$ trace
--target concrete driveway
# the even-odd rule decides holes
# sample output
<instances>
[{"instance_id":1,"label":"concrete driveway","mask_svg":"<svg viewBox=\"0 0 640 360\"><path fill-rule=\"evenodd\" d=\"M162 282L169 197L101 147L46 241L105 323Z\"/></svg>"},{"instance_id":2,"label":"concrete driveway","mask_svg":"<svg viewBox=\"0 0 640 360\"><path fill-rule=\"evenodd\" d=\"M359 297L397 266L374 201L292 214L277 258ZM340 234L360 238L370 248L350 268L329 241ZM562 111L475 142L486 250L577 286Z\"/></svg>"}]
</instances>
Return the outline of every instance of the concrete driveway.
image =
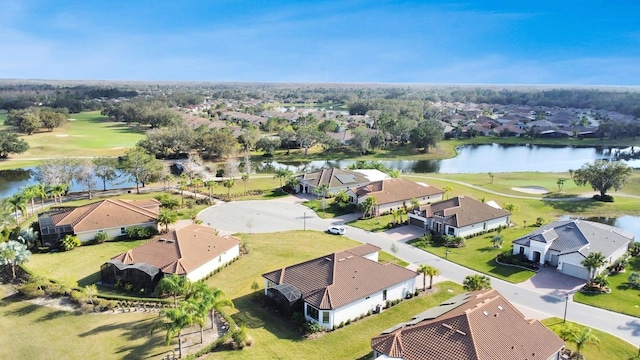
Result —
<instances>
[{"instance_id":1,"label":"concrete driveway","mask_svg":"<svg viewBox=\"0 0 640 360\"><path fill-rule=\"evenodd\" d=\"M528 288L543 294L554 296L564 299L565 295L576 293L586 282L578 278L562 274L552 267L543 267L539 272L529 279L519 284L521 287Z\"/></svg>"}]
</instances>

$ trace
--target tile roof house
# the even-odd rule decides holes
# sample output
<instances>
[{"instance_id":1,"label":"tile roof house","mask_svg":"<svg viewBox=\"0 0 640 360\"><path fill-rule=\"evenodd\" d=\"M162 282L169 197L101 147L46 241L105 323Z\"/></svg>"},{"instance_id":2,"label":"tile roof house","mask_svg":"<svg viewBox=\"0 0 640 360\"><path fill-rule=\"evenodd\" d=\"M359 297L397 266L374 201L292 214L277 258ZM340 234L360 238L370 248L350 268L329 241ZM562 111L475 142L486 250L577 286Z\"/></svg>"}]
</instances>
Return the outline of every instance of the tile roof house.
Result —
<instances>
[{"instance_id":1,"label":"tile roof house","mask_svg":"<svg viewBox=\"0 0 640 360\"><path fill-rule=\"evenodd\" d=\"M434 360L471 360L560 359L560 354L565 344L558 336L538 321L525 319L523 314L519 311L495 289L465 293L454 297L435 307L413 317L411 321L397 325L382 332L380 336L374 337L371 341L375 359Z\"/></svg>"},{"instance_id":2,"label":"tile roof house","mask_svg":"<svg viewBox=\"0 0 640 360\"><path fill-rule=\"evenodd\" d=\"M415 199L421 204L425 204L441 200L445 191L429 185L421 183L417 183L403 178L391 178L372 182L372 183L347 191L353 203L357 205L363 202L369 197L373 197L376 201L376 206L374 210L374 214L378 215L397 208L405 208L411 205L411 200Z\"/></svg>"},{"instance_id":3,"label":"tile roof house","mask_svg":"<svg viewBox=\"0 0 640 360\"><path fill-rule=\"evenodd\" d=\"M218 237L216 229L196 224L192 224L185 227L157 237L137 247L115 256L101 267L101 281L105 284L114 284L118 281L125 283L132 283L137 288L144 288L151 291L163 275L175 274L184 276L192 281L200 280L217 269L229 263L239 256L239 239L231 236Z\"/></svg>"},{"instance_id":4,"label":"tile roof house","mask_svg":"<svg viewBox=\"0 0 640 360\"><path fill-rule=\"evenodd\" d=\"M596 275L604 268L625 254L629 246L635 239L634 235L616 227L584 220L565 220L548 224L520 238L513 241L513 253L525 255L529 260L543 264L547 263L556 267L559 272L585 280L590 278L589 270L580 264L592 252L600 252L606 257L606 263L602 268L594 270Z\"/></svg>"},{"instance_id":5,"label":"tile roof house","mask_svg":"<svg viewBox=\"0 0 640 360\"><path fill-rule=\"evenodd\" d=\"M465 237L500 227L507 227L510 222L510 217L511 213L502 209L493 202L484 203L465 196L461 196L422 206L409 213L409 223L422 228L433 233L441 235L445 234L455 236Z\"/></svg>"},{"instance_id":6,"label":"tile roof house","mask_svg":"<svg viewBox=\"0 0 640 360\"><path fill-rule=\"evenodd\" d=\"M264 274L265 284L265 295L274 300L282 312L289 313L298 309L302 311L308 321L313 321L328 329L372 312L380 311L388 301L405 298L408 293L413 293L416 288L415 282L417 273L391 263L383 264L377 262L378 247L367 243L354 248L330 254Z\"/></svg>"},{"instance_id":7,"label":"tile roof house","mask_svg":"<svg viewBox=\"0 0 640 360\"><path fill-rule=\"evenodd\" d=\"M327 185L326 194L334 194L341 190L347 190L368 184L371 181L358 172L336 168L327 168L315 172L298 175L299 184L296 190L300 193L313 193L315 189L323 185Z\"/></svg>"},{"instance_id":8,"label":"tile roof house","mask_svg":"<svg viewBox=\"0 0 640 360\"><path fill-rule=\"evenodd\" d=\"M113 238L126 234L126 229L134 226L157 227L157 214L161 203L154 199L136 201L117 199L107 199L73 208L56 208L52 210L38 215L39 226L43 245L48 244L53 248L58 247L58 241L68 234L75 234L81 242L93 240L98 232L105 232Z\"/></svg>"}]
</instances>

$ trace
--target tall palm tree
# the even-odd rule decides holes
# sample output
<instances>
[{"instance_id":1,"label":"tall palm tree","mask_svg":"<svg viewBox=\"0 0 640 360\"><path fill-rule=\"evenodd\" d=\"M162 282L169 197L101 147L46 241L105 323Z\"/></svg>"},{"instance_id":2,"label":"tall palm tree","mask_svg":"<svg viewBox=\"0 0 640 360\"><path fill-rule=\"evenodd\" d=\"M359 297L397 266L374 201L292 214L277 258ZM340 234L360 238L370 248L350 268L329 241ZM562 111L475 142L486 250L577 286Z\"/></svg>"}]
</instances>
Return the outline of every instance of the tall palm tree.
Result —
<instances>
[{"instance_id":1,"label":"tall palm tree","mask_svg":"<svg viewBox=\"0 0 640 360\"><path fill-rule=\"evenodd\" d=\"M170 275L162 277L158 283L155 289L155 294L160 295L166 293L173 296L174 300L174 308L177 308L178 305L177 300L178 296L186 295L189 290L190 285L190 281L185 277L175 274Z\"/></svg>"},{"instance_id":2,"label":"tall palm tree","mask_svg":"<svg viewBox=\"0 0 640 360\"><path fill-rule=\"evenodd\" d=\"M38 189L37 185L30 185L22 188L21 190L24 196L31 204L31 215L35 214L34 213L34 199L39 196L38 195Z\"/></svg>"},{"instance_id":3,"label":"tall palm tree","mask_svg":"<svg viewBox=\"0 0 640 360\"><path fill-rule=\"evenodd\" d=\"M28 200L27 199L22 192L18 192L9 198L8 202L13 208L16 219L16 222L19 226L20 222L20 219L18 215L19 211L23 217L26 216Z\"/></svg>"},{"instance_id":4,"label":"tall palm tree","mask_svg":"<svg viewBox=\"0 0 640 360\"><path fill-rule=\"evenodd\" d=\"M417 272L421 274L423 274L423 291L427 290L426 289L426 277L429 276L430 280L430 284L429 289L433 288L432 287L433 281L433 277L440 275L440 270L432 266L423 264L419 267Z\"/></svg>"},{"instance_id":5,"label":"tall palm tree","mask_svg":"<svg viewBox=\"0 0 640 360\"><path fill-rule=\"evenodd\" d=\"M289 178L289 177L293 175L292 171L289 170L285 168L279 168L281 169L277 169L274 175L274 179L278 178L280 181L280 188L284 187L283 186L283 180L285 180Z\"/></svg>"},{"instance_id":6,"label":"tall palm tree","mask_svg":"<svg viewBox=\"0 0 640 360\"><path fill-rule=\"evenodd\" d=\"M327 196L327 192L329 188L329 185L327 184L322 184L320 185L314 189L314 192L316 192L319 198L321 195L322 197L326 197Z\"/></svg>"},{"instance_id":7,"label":"tall palm tree","mask_svg":"<svg viewBox=\"0 0 640 360\"><path fill-rule=\"evenodd\" d=\"M452 192L453 191L453 187L451 186L446 186L441 189L444 191L445 195L447 195L447 199L449 198L449 195L448 194Z\"/></svg>"},{"instance_id":8,"label":"tall palm tree","mask_svg":"<svg viewBox=\"0 0 640 360\"><path fill-rule=\"evenodd\" d=\"M184 190L185 192L188 188L187 181L185 180L180 180L178 184L178 190L180 191L181 199L181 206L184 206Z\"/></svg>"},{"instance_id":9,"label":"tall palm tree","mask_svg":"<svg viewBox=\"0 0 640 360\"><path fill-rule=\"evenodd\" d=\"M41 210L44 210L44 204L45 200L47 197L47 188L45 184L43 183L39 183L35 185L34 186L34 193L40 198L41 204Z\"/></svg>"},{"instance_id":10,"label":"tall palm tree","mask_svg":"<svg viewBox=\"0 0 640 360\"><path fill-rule=\"evenodd\" d=\"M597 273L597 270L605 264L606 258L602 252L592 252L583 260L582 260L581 264L588 269L589 273L589 280L592 281L594 277Z\"/></svg>"},{"instance_id":11,"label":"tall palm tree","mask_svg":"<svg viewBox=\"0 0 640 360\"><path fill-rule=\"evenodd\" d=\"M62 201L62 195L64 195L68 188L68 185L64 184L58 184L51 186L51 187L49 191L50 195L54 198L54 204L59 202L60 204Z\"/></svg>"},{"instance_id":12,"label":"tall palm tree","mask_svg":"<svg viewBox=\"0 0 640 360\"><path fill-rule=\"evenodd\" d=\"M491 289L490 278L484 275L474 274L476 275L472 275L466 276L463 282L463 286L464 290L469 291L474 291L486 289Z\"/></svg>"},{"instance_id":13,"label":"tall palm tree","mask_svg":"<svg viewBox=\"0 0 640 360\"><path fill-rule=\"evenodd\" d=\"M241 178L244 184L244 194L248 193L247 192L247 188L246 190L248 179L249 181L249 175L248 173L244 173Z\"/></svg>"},{"instance_id":14,"label":"tall palm tree","mask_svg":"<svg viewBox=\"0 0 640 360\"><path fill-rule=\"evenodd\" d=\"M158 214L157 219L158 223L165 226L165 232L168 232L168 229L169 225L176 223L178 219L178 214L176 211L168 209L161 209Z\"/></svg>"},{"instance_id":15,"label":"tall palm tree","mask_svg":"<svg viewBox=\"0 0 640 360\"><path fill-rule=\"evenodd\" d=\"M217 186L217 182L213 180L207 180L206 182L205 180L205 185L207 188L209 192L209 202L210 204L212 200L212 196L213 188L215 188Z\"/></svg>"},{"instance_id":16,"label":"tall palm tree","mask_svg":"<svg viewBox=\"0 0 640 360\"><path fill-rule=\"evenodd\" d=\"M165 336L166 345L168 345L173 337L178 337L179 354L179 358L182 358L182 344L181 333L184 328L191 326L194 322L194 317L188 310L182 306L180 307L170 308L161 310L160 314L161 318L151 329L152 332L158 329L162 329L166 331L166 338Z\"/></svg>"},{"instance_id":17,"label":"tall palm tree","mask_svg":"<svg viewBox=\"0 0 640 360\"><path fill-rule=\"evenodd\" d=\"M193 188L194 186L194 193L197 194L198 192L199 187L203 185L203 180L200 178L195 178L191 181L192 183Z\"/></svg>"},{"instance_id":18,"label":"tall palm tree","mask_svg":"<svg viewBox=\"0 0 640 360\"><path fill-rule=\"evenodd\" d=\"M235 182L232 178L228 179L223 182L223 186L227 188L228 190L228 197L230 197L230 193L231 189L235 184Z\"/></svg>"}]
</instances>

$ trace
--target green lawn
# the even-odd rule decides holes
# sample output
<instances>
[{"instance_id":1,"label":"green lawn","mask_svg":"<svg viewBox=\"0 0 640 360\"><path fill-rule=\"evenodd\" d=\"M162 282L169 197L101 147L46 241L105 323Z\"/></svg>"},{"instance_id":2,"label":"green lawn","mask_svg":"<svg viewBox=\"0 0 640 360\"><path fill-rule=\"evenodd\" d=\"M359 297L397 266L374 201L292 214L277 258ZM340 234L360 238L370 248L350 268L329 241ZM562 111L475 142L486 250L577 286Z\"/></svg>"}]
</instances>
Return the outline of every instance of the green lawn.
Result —
<instances>
[{"instance_id":1,"label":"green lawn","mask_svg":"<svg viewBox=\"0 0 640 360\"><path fill-rule=\"evenodd\" d=\"M590 294L576 293L572 299L577 302L618 312L637 317L640 317L640 290L630 288L627 283L627 279L632 272L640 272L640 257L631 258L630 264L626 267L626 272L608 276L610 283L609 287L613 290L610 294Z\"/></svg>"},{"instance_id":2,"label":"green lawn","mask_svg":"<svg viewBox=\"0 0 640 360\"><path fill-rule=\"evenodd\" d=\"M372 218L366 219L358 219L354 221L348 223L348 225L356 227L365 230L373 232L380 232L384 231L389 230L388 225L393 222L393 217L390 213L389 215L383 215ZM403 220L406 220L406 214L403 218Z\"/></svg>"},{"instance_id":3,"label":"green lawn","mask_svg":"<svg viewBox=\"0 0 640 360\"><path fill-rule=\"evenodd\" d=\"M502 231L501 233L505 240L502 249L493 248L491 240L496 232L487 233L487 234L465 240L465 246L460 248L448 248L441 246L435 246L429 245L420 248L442 258L446 258L450 261L485 274L514 283L518 283L526 280L533 276L535 273L531 271L519 268L500 265L494 261L497 255L512 248L510 241L519 237L534 229L532 228L525 229L519 228L510 228ZM415 244L415 242L410 241L409 244Z\"/></svg>"},{"instance_id":4,"label":"green lawn","mask_svg":"<svg viewBox=\"0 0 640 360\"><path fill-rule=\"evenodd\" d=\"M582 354L588 359L626 360L638 359L638 348L635 346L617 337L592 328L594 334L600 341L595 345L591 344L583 347ZM564 325L561 318L549 318L542 321L543 324L551 329L557 334L559 334ZM566 347L575 352L576 348L574 343L568 342ZM574 325L577 329L581 329L585 327L575 323L568 322L566 324Z\"/></svg>"},{"instance_id":5,"label":"green lawn","mask_svg":"<svg viewBox=\"0 0 640 360\"><path fill-rule=\"evenodd\" d=\"M409 263L394 256L393 255L381 250L380 252L379 250L379 256L378 261L381 263L394 263L400 266L405 267L409 265Z\"/></svg>"},{"instance_id":6,"label":"green lawn","mask_svg":"<svg viewBox=\"0 0 640 360\"><path fill-rule=\"evenodd\" d=\"M11 156L11 161L31 158L45 158L54 156L77 157L100 156L115 156L122 155L128 149L144 138L144 132L147 128L140 128L134 125L111 121L97 111L69 115L69 121L66 126L51 131L45 130L23 137L30 145L30 149L25 153Z\"/></svg>"},{"instance_id":7,"label":"green lawn","mask_svg":"<svg viewBox=\"0 0 640 360\"><path fill-rule=\"evenodd\" d=\"M28 360L45 359L127 359L160 358L171 350L171 346L164 346L164 333L157 332L150 336L151 322L157 318L157 314L143 313L131 313L107 315L103 314L79 315L47 307L35 305L27 301L19 301L13 297L6 298L4 288L0 289L0 331L4 335L0 336L0 352L4 359Z\"/></svg>"},{"instance_id":8,"label":"green lawn","mask_svg":"<svg viewBox=\"0 0 640 360\"><path fill-rule=\"evenodd\" d=\"M324 199L320 198L316 198L302 203L317 213L320 218L327 219L334 218L338 216L353 213L355 210L355 206L350 206L345 208L341 208L333 205L334 199L330 198Z\"/></svg>"},{"instance_id":9,"label":"green lawn","mask_svg":"<svg viewBox=\"0 0 640 360\"><path fill-rule=\"evenodd\" d=\"M100 266L113 257L145 242L147 240L138 240L136 241L129 241L107 242L102 244L83 246L79 247L67 252L47 253L39 253L33 254L26 265L27 268L33 272L42 276L53 279L67 279L78 281L79 285L83 286L97 282L100 278Z\"/></svg>"}]
</instances>

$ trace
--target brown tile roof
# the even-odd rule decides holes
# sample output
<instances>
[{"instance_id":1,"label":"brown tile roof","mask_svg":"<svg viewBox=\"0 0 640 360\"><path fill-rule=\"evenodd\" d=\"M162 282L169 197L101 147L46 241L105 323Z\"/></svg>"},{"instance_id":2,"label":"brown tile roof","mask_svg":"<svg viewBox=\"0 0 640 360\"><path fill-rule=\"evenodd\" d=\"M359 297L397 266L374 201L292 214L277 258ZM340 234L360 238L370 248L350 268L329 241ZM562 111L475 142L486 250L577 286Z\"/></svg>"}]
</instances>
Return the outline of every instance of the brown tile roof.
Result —
<instances>
[{"instance_id":1,"label":"brown tile roof","mask_svg":"<svg viewBox=\"0 0 640 360\"><path fill-rule=\"evenodd\" d=\"M159 236L148 242L112 258L114 260L118 260L125 264L145 263L153 266L168 274L187 274L227 251L238 245L240 241L235 237L227 236L221 237L216 235L216 230L202 225L192 224L182 228Z\"/></svg>"},{"instance_id":2,"label":"brown tile roof","mask_svg":"<svg viewBox=\"0 0 640 360\"><path fill-rule=\"evenodd\" d=\"M55 226L66 225L71 225L76 233L103 229L134 225L150 222L155 222L158 214L143 207L137 206L136 201L128 201L116 199L108 199L81 206L51 215ZM149 203L145 201L143 205Z\"/></svg>"},{"instance_id":3,"label":"brown tile roof","mask_svg":"<svg viewBox=\"0 0 640 360\"><path fill-rule=\"evenodd\" d=\"M444 193L444 191L428 185L422 185L412 181L407 180L403 178L394 178L374 182L368 185L362 186L356 190L356 196L361 197L367 195L375 198L378 205L410 200Z\"/></svg>"},{"instance_id":4,"label":"brown tile roof","mask_svg":"<svg viewBox=\"0 0 640 360\"><path fill-rule=\"evenodd\" d=\"M355 255L361 256L365 256L371 254L380 250L381 248L372 244L368 243L365 243L352 248L345 250Z\"/></svg>"},{"instance_id":5,"label":"brown tile roof","mask_svg":"<svg viewBox=\"0 0 640 360\"><path fill-rule=\"evenodd\" d=\"M564 342L550 330L536 320L528 320L509 302L493 289L464 294L458 303L452 305L445 302L440 305L414 317L412 322L398 325L396 329L390 329L371 341L373 350L391 357L412 360L424 360L428 359L441 360L480 360L547 359L564 347Z\"/></svg>"},{"instance_id":6,"label":"brown tile roof","mask_svg":"<svg viewBox=\"0 0 640 360\"><path fill-rule=\"evenodd\" d=\"M404 281L414 278L418 273L390 263L383 264L370 260L356 254L364 248L360 247L334 253L268 273L262 275L263 277L277 284L287 283L292 285L300 291L304 301L319 309L336 309Z\"/></svg>"},{"instance_id":7,"label":"brown tile roof","mask_svg":"<svg viewBox=\"0 0 640 360\"><path fill-rule=\"evenodd\" d=\"M323 169L317 172L310 173L306 173L300 176L300 180L305 182L315 187L319 186L323 184L328 184L330 189L348 186L357 187L369 183L368 179L359 173L347 170L343 170L338 168L329 168L327 169Z\"/></svg>"},{"instance_id":8,"label":"brown tile roof","mask_svg":"<svg viewBox=\"0 0 640 360\"><path fill-rule=\"evenodd\" d=\"M436 215L444 217L450 217L447 223L458 228L510 215L510 212L493 207L487 204L465 196L460 196L426 205L421 206L420 209L424 213L426 217L432 217Z\"/></svg>"}]
</instances>

